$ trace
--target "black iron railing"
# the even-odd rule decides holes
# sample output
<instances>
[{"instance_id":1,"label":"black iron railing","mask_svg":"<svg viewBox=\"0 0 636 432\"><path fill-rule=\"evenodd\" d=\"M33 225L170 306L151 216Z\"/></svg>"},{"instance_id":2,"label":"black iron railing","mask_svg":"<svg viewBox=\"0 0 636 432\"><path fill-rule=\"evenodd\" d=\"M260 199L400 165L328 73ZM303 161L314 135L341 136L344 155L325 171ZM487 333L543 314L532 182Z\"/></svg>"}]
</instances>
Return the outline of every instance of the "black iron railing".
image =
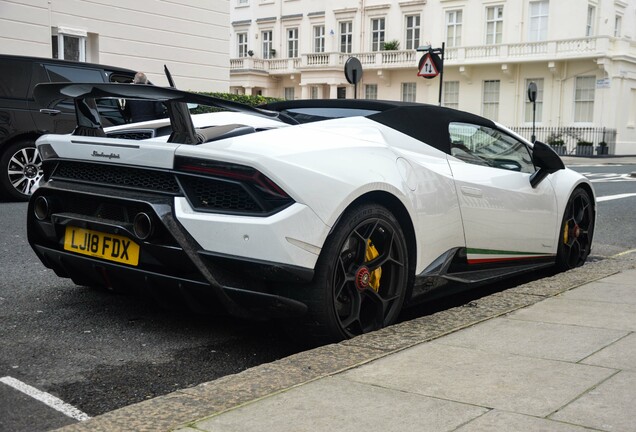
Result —
<instances>
[{"instance_id":1,"label":"black iron railing","mask_svg":"<svg viewBox=\"0 0 636 432\"><path fill-rule=\"evenodd\" d=\"M602 127L537 127L535 131L536 139L552 146L555 151L561 155L575 155L586 156L608 154L614 154L616 139L616 129L611 129ZM532 134L532 127L511 127L512 130L530 141Z\"/></svg>"}]
</instances>

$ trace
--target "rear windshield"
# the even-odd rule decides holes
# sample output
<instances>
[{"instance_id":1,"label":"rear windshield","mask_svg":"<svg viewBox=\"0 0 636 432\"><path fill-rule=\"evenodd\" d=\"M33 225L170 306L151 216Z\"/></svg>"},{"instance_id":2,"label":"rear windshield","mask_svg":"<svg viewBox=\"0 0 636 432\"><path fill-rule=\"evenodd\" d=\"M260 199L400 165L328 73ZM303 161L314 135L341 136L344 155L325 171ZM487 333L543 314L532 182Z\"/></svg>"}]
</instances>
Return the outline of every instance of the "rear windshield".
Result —
<instances>
[{"instance_id":1,"label":"rear windshield","mask_svg":"<svg viewBox=\"0 0 636 432\"><path fill-rule=\"evenodd\" d=\"M366 109L344 108L316 107L317 108L293 108L282 111L300 123L305 123L337 118L360 116L366 116L378 113L380 111Z\"/></svg>"}]
</instances>

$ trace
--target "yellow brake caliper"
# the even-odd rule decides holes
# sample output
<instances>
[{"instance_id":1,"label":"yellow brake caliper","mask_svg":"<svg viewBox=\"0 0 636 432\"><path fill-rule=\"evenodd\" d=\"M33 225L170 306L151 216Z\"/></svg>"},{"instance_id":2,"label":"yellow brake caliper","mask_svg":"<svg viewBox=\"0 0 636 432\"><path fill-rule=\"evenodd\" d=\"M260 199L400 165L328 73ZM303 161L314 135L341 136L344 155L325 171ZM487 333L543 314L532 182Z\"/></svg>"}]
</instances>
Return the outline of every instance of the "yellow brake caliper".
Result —
<instances>
[{"instance_id":1,"label":"yellow brake caliper","mask_svg":"<svg viewBox=\"0 0 636 432\"><path fill-rule=\"evenodd\" d=\"M376 292L378 292L380 287L380 281L382 273L381 267L379 267L370 273L369 282L369 286ZM369 238L367 245L365 256L366 263L374 259L379 256L379 253Z\"/></svg>"},{"instance_id":2,"label":"yellow brake caliper","mask_svg":"<svg viewBox=\"0 0 636 432\"><path fill-rule=\"evenodd\" d=\"M564 228L563 237L563 243L567 245L568 244L569 236L569 227L568 223L566 223Z\"/></svg>"}]
</instances>

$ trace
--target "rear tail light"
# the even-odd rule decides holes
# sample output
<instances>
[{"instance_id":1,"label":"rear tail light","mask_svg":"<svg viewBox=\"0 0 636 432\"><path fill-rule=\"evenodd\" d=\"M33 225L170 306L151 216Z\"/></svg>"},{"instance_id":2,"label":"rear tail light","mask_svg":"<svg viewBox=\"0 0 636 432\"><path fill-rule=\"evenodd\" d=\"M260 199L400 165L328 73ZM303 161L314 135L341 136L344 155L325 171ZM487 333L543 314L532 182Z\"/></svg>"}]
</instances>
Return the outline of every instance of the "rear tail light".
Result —
<instances>
[{"instance_id":1,"label":"rear tail light","mask_svg":"<svg viewBox=\"0 0 636 432\"><path fill-rule=\"evenodd\" d=\"M273 181L261 172L251 167L238 164L179 157L175 162L175 169L178 173L189 174L197 177L197 180L190 179L186 176L179 176L180 181L187 196L195 208L207 211L218 211L238 213L271 214L293 203L293 199ZM205 188L205 184L209 184L209 188ZM202 185L202 179L207 180Z\"/></svg>"}]
</instances>

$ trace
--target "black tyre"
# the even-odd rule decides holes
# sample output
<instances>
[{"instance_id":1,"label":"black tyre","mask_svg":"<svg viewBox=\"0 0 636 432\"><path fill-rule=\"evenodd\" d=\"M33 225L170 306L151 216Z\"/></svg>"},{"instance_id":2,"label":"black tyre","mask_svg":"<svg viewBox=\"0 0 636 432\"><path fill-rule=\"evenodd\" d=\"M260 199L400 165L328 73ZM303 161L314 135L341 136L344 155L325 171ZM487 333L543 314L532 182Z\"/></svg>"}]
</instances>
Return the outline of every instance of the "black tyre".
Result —
<instances>
[{"instance_id":1,"label":"black tyre","mask_svg":"<svg viewBox=\"0 0 636 432\"><path fill-rule=\"evenodd\" d=\"M0 186L3 194L9 198L22 201L27 201L32 193L34 187L43 175L41 158L33 141L21 141L9 145L3 152L0 158Z\"/></svg>"},{"instance_id":2,"label":"black tyre","mask_svg":"<svg viewBox=\"0 0 636 432\"><path fill-rule=\"evenodd\" d=\"M573 193L568 202L565 211L559 234L559 242L556 263L558 270L565 271L583 265L590 253L593 235L595 216L595 211L594 204L589 194L584 189L576 189Z\"/></svg>"},{"instance_id":3,"label":"black tyre","mask_svg":"<svg viewBox=\"0 0 636 432\"><path fill-rule=\"evenodd\" d=\"M391 212L384 207L376 204L363 204L352 208L345 213L325 243L317 264L315 277L309 289L309 316L303 329L298 329L314 341L325 342L336 341L385 327L396 321L413 280L409 263L408 250L404 234L398 222Z\"/></svg>"}]
</instances>

